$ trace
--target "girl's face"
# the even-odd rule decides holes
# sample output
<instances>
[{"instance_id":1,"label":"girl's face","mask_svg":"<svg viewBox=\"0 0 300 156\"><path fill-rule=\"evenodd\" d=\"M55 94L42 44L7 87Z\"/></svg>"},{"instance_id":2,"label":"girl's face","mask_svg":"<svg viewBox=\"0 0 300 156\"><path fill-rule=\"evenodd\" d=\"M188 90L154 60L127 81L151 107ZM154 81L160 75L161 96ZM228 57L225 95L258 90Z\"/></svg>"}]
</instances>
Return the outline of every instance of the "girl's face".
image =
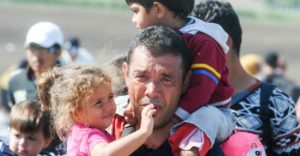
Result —
<instances>
[{"instance_id":1,"label":"girl's face","mask_svg":"<svg viewBox=\"0 0 300 156\"><path fill-rule=\"evenodd\" d=\"M38 153L44 148L48 146L51 140L51 138L46 139L43 134L41 130L33 133L24 133L19 131L19 130L12 128L11 127L10 134L10 142L9 146L11 151L15 152L18 156L37 156Z\"/></svg>"},{"instance_id":2,"label":"girl's face","mask_svg":"<svg viewBox=\"0 0 300 156\"><path fill-rule=\"evenodd\" d=\"M75 121L83 125L88 125L89 127L104 130L108 127L109 127L115 114L116 108L112 91L111 86L111 85L106 84L102 84L97 87L96 87L94 91L90 96L86 97L81 106L78 110L75 111Z\"/></svg>"}]
</instances>

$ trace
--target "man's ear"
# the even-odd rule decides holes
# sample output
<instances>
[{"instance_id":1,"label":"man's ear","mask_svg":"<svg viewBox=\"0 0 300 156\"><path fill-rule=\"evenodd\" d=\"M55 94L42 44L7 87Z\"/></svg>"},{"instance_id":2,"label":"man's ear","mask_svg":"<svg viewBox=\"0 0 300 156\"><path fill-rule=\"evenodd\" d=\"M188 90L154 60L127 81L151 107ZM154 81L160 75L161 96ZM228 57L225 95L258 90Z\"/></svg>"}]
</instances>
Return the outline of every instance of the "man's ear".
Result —
<instances>
[{"instance_id":1,"label":"man's ear","mask_svg":"<svg viewBox=\"0 0 300 156\"><path fill-rule=\"evenodd\" d=\"M159 2L154 2L152 8L153 10L154 8L153 12L154 10L158 18L161 18L165 16L167 9L164 5Z\"/></svg>"},{"instance_id":2,"label":"man's ear","mask_svg":"<svg viewBox=\"0 0 300 156\"><path fill-rule=\"evenodd\" d=\"M187 91L189 87L192 74L191 70L190 69L184 78L183 83L183 90L182 94L185 94Z\"/></svg>"},{"instance_id":3,"label":"man's ear","mask_svg":"<svg viewBox=\"0 0 300 156\"><path fill-rule=\"evenodd\" d=\"M127 87L128 87L128 82L129 68L129 64L126 62L124 62L122 68L125 82Z\"/></svg>"}]
</instances>

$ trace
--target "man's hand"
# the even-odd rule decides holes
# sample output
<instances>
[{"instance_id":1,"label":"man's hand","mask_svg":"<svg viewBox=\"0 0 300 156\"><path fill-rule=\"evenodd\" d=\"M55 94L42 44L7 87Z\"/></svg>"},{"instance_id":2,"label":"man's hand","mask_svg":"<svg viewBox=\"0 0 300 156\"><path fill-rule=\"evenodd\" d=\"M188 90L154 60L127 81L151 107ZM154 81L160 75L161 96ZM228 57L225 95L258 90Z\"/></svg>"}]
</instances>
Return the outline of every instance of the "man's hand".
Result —
<instances>
[{"instance_id":1,"label":"man's hand","mask_svg":"<svg viewBox=\"0 0 300 156\"><path fill-rule=\"evenodd\" d=\"M174 123L170 121L167 124L160 128L154 129L152 134L147 140L144 144L148 147L146 148L152 149L156 149L160 147L168 138L169 136L169 132L172 126L173 128L174 124Z\"/></svg>"}]
</instances>

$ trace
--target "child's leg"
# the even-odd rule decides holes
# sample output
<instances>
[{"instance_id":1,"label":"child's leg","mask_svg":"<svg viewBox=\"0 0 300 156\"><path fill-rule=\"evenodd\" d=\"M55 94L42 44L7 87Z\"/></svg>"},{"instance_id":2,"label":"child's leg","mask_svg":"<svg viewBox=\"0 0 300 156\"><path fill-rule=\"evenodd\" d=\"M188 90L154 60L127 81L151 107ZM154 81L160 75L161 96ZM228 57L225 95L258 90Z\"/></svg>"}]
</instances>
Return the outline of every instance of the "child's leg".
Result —
<instances>
[{"instance_id":1,"label":"child's leg","mask_svg":"<svg viewBox=\"0 0 300 156\"><path fill-rule=\"evenodd\" d=\"M204 148L207 144L207 140L205 143L205 139L207 137L210 142L210 148L215 142L219 143L223 141L229 137L231 135L235 125L234 119L231 113L230 108L225 108L219 109L215 107L211 106L204 106L206 107L202 107L192 114L185 120L183 124L180 124L175 127L175 129L172 129L173 134L170 139L177 138L176 142L178 142L174 144L181 145L180 141L190 142L186 140L186 136L187 136L195 140L194 136L199 137L197 135L193 135L193 137L192 137L188 134L185 136L183 136L182 130L186 132L189 128L190 124L194 125L202 132L203 132L202 138L201 139L201 135L199 135L200 139L204 140L203 144ZM200 153L202 149L200 149L199 149ZM182 140L178 139L179 138L182 138ZM199 146L198 148L203 148Z\"/></svg>"},{"instance_id":2,"label":"child's leg","mask_svg":"<svg viewBox=\"0 0 300 156\"><path fill-rule=\"evenodd\" d=\"M208 156L224 156L224 153L219 145L215 144L214 145L210 151L207 151L209 152L204 155ZM191 150L187 151L181 150L180 152L180 156L199 156L199 152L198 148L192 148ZM202 156L201 153L200 156Z\"/></svg>"},{"instance_id":3,"label":"child's leg","mask_svg":"<svg viewBox=\"0 0 300 156\"><path fill-rule=\"evenodd\" d=\"M211 144L210 141L206 135L194 125L189 123L185 123L177 129L175 134L170 136L169 138L169 142L171 146L174 156L178 156L184 153L191 153L189 152L183 152L185 151L189 151L192 149L197 149L198 153L198 155L206 155L206 154L209 150L211 148Z\"/></svg>"},{"instance_id":4,"label":"child's leg","mask_svg":"<svg viewBox=\"0 0 300 156\"><path fill-rule=\"evenodd\" d=\"M227 139L232 133L234 129L235 125L235 120L233 115L231 112L230 108L219 108L212 106L204 106L199 109L188 117L184 122L193 124L198 128L205 134L206 134L209 139L209 141L210 139L212 146L215 142L220 143Z\"/></svg>"}]
</instances>

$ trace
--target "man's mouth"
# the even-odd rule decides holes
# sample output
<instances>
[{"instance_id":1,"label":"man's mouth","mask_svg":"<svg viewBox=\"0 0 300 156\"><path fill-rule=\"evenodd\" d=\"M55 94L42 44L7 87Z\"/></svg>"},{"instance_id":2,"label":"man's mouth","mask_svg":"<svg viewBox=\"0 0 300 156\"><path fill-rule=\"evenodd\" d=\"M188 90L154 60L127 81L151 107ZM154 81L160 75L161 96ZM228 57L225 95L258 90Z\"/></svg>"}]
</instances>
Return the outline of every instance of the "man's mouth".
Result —
<instances>
[{"instance_id":1,"label":"man's mouth","mask_svg":"<svg viewBox=\"0 0 300 156\"><path fill-rule=\"evenodd\" d=\"M151 98L144 96L146 97L144 97L139 101L140 105L145 106L149 104L153 104L155 107L160 108L162 107L162 100L158 98Z\"/></svg>"},{"instance_id":2,"label":"man's mouth","mask_svg":"<svg viewBox=\"0 0 300 156\"><path fill-rule=\"evenodd\" d=\"M161 105L160 104L150 103L141 103L143 104L139 104L143 107L144 107L150 104L152 104L153 105L155 109L161 109Z\"/></svg>"}]
</instances>

